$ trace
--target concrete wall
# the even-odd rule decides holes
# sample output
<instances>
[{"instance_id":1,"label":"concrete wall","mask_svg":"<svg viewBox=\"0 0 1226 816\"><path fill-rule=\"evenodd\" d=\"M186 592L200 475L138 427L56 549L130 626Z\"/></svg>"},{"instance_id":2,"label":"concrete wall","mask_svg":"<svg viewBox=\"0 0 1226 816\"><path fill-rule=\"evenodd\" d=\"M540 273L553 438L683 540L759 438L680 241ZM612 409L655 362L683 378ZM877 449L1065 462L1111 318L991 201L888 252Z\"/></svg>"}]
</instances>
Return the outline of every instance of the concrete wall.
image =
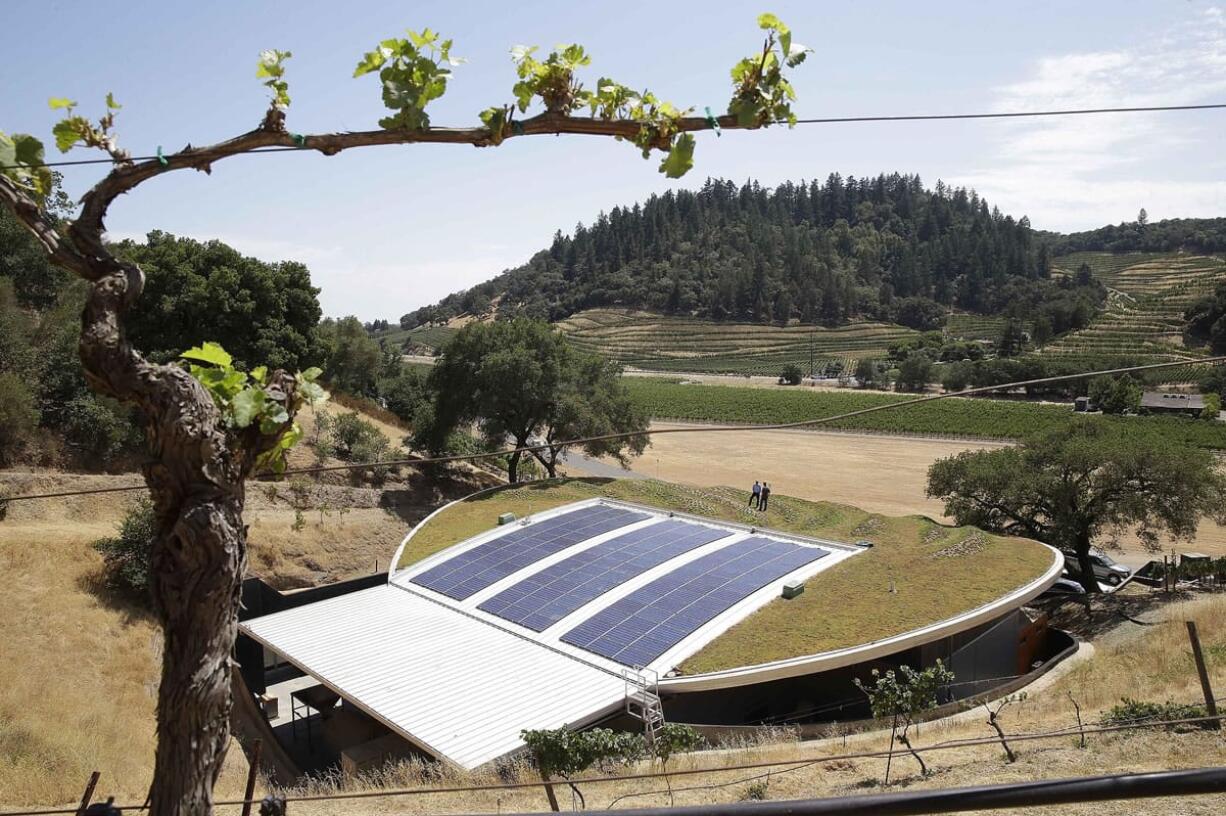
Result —
<instances>
[{"instance_id":1,"label":"concrete wall","mask_svg":"<svg viewBox=\"0 0 1226 816\"><path fill-rule=\"evenodd\" d=\"M854 684L855 678L870 683L873 668L883 672L904 665L921 668L933 665L938 658L955 672L955 679L947 700L966 698L1017 676L1020 634L1030 622L1019 610L1013 610L978 627L879 659L827 672L726 689L665 695L663 699L666 718L671 721L716 725L761 725L858 720L871 716L866 699Z\"/></svg>"}]
</instances>

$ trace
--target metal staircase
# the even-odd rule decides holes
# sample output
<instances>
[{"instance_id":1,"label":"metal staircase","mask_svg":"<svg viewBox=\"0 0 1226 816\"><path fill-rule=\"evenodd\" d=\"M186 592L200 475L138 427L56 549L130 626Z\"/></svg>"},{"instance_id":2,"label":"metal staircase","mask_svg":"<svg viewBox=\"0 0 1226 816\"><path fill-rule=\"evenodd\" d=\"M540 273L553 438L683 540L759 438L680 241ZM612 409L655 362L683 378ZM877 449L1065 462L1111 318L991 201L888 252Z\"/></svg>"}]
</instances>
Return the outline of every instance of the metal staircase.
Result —
<instances>
[{"instance_id":1,"label":"metal staircase","mask_svg":"<svg viewBox=\"0 0 1226 816\"><path fill-rule=\"evenodd\" d=\"M662 705L658 692L658 672L640 667L633 669L624 669L622 673L626 684L625 699L626 713L644 723L644 737L649 745L653 743L657 731L665 722Z\"/></svg>"}]
</instances>

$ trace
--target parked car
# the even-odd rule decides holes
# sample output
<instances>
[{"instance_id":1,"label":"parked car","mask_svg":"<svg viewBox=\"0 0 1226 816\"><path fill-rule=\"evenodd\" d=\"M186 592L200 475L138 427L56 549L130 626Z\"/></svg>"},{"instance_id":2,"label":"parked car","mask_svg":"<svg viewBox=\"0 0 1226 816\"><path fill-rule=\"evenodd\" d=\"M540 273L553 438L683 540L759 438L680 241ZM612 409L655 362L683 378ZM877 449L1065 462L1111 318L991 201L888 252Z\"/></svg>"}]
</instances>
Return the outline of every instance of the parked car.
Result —
<instances>
[{"instance_id":1,"label":"parked car","mask_svg":"<svg viewBox=\"0 0 1226 816\"><path fill-rule=\"evenodd\" d=\"M1065 577L1060 577L1037 597L1035 601L1053 601L1084 600L1085 590L1079 582L1071 578Z\"/></svg>"},{"instance_id":2,"label":"parked car","mask_svg":"<svg viewBox=\"0 0 1226 816\"><path fill-rule=\"evenodd\" d=\"M1116 562L1109 556L1100 550L1092 549L1090 553L1090 559L1093 565L1094 575L1097 581L1114 586L1118 585L1131 576L1132 572L1130 568ZM1080 562L1075 552L1069 551L1064 551L1066 570L1070 576L1077 578L1080 574Z\"/></svg>"}]
</instances>

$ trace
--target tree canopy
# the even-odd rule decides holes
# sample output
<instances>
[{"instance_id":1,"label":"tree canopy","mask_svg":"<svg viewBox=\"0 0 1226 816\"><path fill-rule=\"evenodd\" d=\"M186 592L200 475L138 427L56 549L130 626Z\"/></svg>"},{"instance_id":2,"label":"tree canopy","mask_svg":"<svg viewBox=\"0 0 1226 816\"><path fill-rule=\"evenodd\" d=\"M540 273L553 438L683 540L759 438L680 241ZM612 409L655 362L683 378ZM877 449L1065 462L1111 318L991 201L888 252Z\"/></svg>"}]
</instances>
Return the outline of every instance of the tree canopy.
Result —
<instances>
[{"instance_id":1,"label":"tree canopy","mask_svg":"<svg viewBox=\"0 0 1226 816\"><path fill-rule=\"evenodd\" d=\"M1143 390L1133 377L1126 374L1118 377L1103 376L1094 378L1088 385L1087 394L1091 403L1105 414L1113 414L1136 413L1139 409Z\"/></svg>"},{"instance_id":2,"label":"tree canopy","mask_svg":"<svg viewBox=\"0 0 1226 816\"><path fill-rule=\"evenodd\" d=\"M143 243L128 240L116 244L115 252L139 264L146 275L145 294L129 315L128 330L133 343L155 361L172 360L188 348L212 340L221 340L238 363L250 368L262 364L276 368L299 369L322 364L323 354L316 331L321 315L317 288L312 286L308 269L299 262L268 263L242 254L218 240L202 242L152 230Z\"/></svg>"},{"instance_id":3,"label":"tree canopy","mask_svg":"<svg viewBox=\"0 0 1226 816\"><path fill-rule=\"evenodd\" d=\"M1184 317L1188 322L1187 333L1196 342L1207 343L1214 354L1226 354L1226 282L1218 284L1213 294L1199 299L1186 310Z\"/></svg>"},{"instance_id":4,"label":"tree canopy","mask_svg":"<svg viewBox=\"0 0 1226 816\"><path fill-rule=\"evenodd\" d=\"M1133 529L1146 547L1158 549L1162 533L1179 539L1193 536L1203 515L1226 520L1226 477L1218 470L1212 453L1179 445L1140 430L1125 434L1099 423L1082 420L1010 448L966 452L935 462L929 469L927 495L944 500L945 512L961 524L973 525L989 531L1031 538L1077 555L1081 579L1088 591L1098 592L1089 558L1093 543L1109 545L1121 534Z\"/></svg>"},{"instance_id":5,"label":"tree canopy","mask_svg":"<svg viewBox=\"0 0 1226 816\"><path fill-rule=\"evenodd\" d=\"M430 446L438 450L452 431L474 422L487 440L497 444L510 438L517 447L540 444L548 449L531 453L552 477L565 446L556 444L571 438L647 429L647 417L632 403L619 380L620 367L602 358L579 352L568 345L564 337L545 322L521 318L507 321L469 323L448 342L428 378L434 397L432 416L419 431ZM587 444L583 449L591 455L610 455L622 460L645 449L645 436ZM510 481L517 481L522 452L512 454L507 467Z\"/></svg>"},{"instance_id":6,"label":"tree canopy","mask_svg":"<svg viewBox=\"0 0 1226 816\"><path fill-rule=\"evenodd\" d=\"M1081 251L1142 252L1172 252L1182 250L1199 253L1216 253L1226 250L1226 218L1178 218L1152 222L1139 215L1136 221L1104 226L1098 229L1065 235L1046 233L1043 240L1051 247L1052 254L1063 254Z\"/></svg>"},{"instance_id":7,"label":"tree canopy","mask_svg":"<svg viewBox=\"0 0 1226 816\"><path fill-rule=\"evenodd\" d=\"M1050 322L1062 331L1086 324L1106 294L1093 280L1049 279L1049 258L1025 219L1004 215L970 190L938 184L927 190L918 176L895 173L859 178L832 173L823 181L786 182L774 188L709 178L698 191L677 190L651 196L642 204L616 207L568 235L557 233L550 247L497 278L402 317L402 328L485 311L497 297L500 313L557 320L587 308L616 306L719 319L770 322L836 323L857 317L888 321L923 330L939 328L950 305L981 313L1011 313L1029 320L1051 308Z\"/></svg>"}]
</instances>

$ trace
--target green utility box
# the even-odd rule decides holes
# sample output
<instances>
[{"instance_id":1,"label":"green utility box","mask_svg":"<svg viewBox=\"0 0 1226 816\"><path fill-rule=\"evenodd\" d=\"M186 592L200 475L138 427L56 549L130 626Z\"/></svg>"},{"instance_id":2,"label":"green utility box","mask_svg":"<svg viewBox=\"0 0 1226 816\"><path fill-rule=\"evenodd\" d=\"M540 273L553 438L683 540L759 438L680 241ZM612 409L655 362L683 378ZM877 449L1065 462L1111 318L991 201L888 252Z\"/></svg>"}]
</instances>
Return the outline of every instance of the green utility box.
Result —
<instances>
[{"instance_id":1,"label":"green utility box","mask_svg":"<svg viewBox=\"0 0 1226 816\"><path fill-rule=\"evenodd\" d=\"M782 598L787 599L794 598L803 593L805 585L803 581L796 580L784 584L782 591Z\"/></svg>"},{"instance_id":2,"label":"green utility box","mask_svg":"<svg viewBox=\"0 0 1226 816\"><path fill-rule=\"evenodd\" d=\"M497 524L501 526L512 523L516 520L516 516L512 513L508 512L498 516Z\"/></svg>"}]
</instances>

